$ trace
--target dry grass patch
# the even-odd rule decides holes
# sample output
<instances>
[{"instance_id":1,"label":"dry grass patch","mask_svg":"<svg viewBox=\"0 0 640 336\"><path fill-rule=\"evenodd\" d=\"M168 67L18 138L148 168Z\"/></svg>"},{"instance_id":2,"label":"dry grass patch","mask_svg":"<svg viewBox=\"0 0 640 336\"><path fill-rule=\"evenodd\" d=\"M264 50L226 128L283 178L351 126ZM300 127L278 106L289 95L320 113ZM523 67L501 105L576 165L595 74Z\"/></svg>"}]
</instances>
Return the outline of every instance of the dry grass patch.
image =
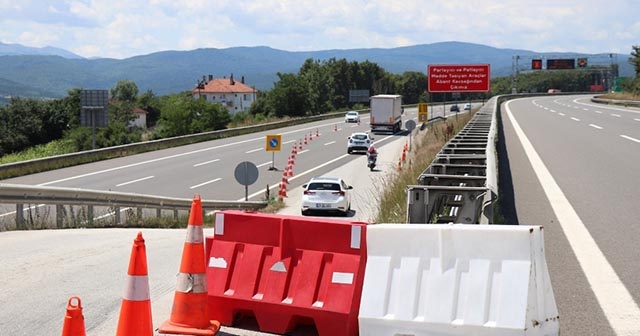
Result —
<instances>
[{"instance_id":1,"label":"dry grass patch","mask_svg":"<svg viewBox=\"0 0 640 336\"><path fill-rule=\"evenodd\" d=\"M451 117L446 121L437 122L428 126L424 131L420 131L414 136L408 157L402 167L401 171L397 172L388 178L382 184L383 189L385 190L377 201L379 205L379 211L375 223L405 223L407 215L407 198L406 186L418 184L417 178L431 163L442 148L451 137L462 129L470 120L475 112L473 112L459 115L455 118Z\"/></svg>"}]
</instances>

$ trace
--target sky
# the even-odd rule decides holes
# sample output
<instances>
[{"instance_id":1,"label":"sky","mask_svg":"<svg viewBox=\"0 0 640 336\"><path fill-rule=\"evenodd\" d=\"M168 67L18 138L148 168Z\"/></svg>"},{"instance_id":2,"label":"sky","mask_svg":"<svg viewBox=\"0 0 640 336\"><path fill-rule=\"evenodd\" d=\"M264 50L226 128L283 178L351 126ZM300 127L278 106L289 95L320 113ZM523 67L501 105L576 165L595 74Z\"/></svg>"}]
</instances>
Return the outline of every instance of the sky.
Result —
<instances>
[{"instance_id":1,"label":"sky","mask_svg":"<svg viewBox=\"0 0 640 336\"><path fill-rule=\"evenodd\" d=\"M0 42L36 47L52 46L64 49L84 57L104 57L120 59L167 50L191 50L201 48L224 48L246 46L265 46L288 51L313 51L335 49L390 48L449 41L471 42L499 48L520 49L540 52L613 53L630 54L633 45L640 45L640 0L432 0L369 0L68 0L0 0Z\"/></svg>"}]
</instances>

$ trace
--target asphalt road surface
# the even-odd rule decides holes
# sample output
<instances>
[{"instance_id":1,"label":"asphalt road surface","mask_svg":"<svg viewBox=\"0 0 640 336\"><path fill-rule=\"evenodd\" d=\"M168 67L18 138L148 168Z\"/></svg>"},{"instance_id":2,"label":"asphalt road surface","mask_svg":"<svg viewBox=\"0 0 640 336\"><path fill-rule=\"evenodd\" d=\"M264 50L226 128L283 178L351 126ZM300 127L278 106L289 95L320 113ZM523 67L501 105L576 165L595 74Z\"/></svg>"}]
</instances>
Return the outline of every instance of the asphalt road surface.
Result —
<instances>
[{"instance_id":1,"label":"asphalt road surface","mask_svg":"<svg viewBox=\"0 0 640 336\"><path fill-rule=\"evenodd\" d=\"M640 270L638 242L640 238L640 209L638 201L640 194L640 110L591 103L588 96L548 96L514 100L503 105L501 118L504 143L500 177L502 203L508 211L507 221L514 224L544 225L547 262L560 315L561 335L640 335Z\"/></svg>"}]
</instances>

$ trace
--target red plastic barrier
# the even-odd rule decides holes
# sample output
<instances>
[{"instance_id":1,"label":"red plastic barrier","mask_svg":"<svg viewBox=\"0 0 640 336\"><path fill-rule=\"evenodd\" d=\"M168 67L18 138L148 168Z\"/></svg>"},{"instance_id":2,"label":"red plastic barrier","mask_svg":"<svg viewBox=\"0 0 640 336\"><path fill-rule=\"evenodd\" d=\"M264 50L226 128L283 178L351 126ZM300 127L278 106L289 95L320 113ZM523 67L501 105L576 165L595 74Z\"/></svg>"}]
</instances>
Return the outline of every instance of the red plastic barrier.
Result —
<instances>
[{"instance_id":1,"label":"red plastic barrier","mask_svg":"<svg viewBox=\"0 0 640 336\"><path fill-rule=\"evenodd\" d=\"M208 302L210 318L218 320L224 325L232 326L236 314L254 315L261 331L283 334L294 330L296 326L312 321L320 335L358 335L358 315L366 262L366 223L235 211L230 210L215 212L215 236L206 238Z\"/></svg>"}]
</instances>

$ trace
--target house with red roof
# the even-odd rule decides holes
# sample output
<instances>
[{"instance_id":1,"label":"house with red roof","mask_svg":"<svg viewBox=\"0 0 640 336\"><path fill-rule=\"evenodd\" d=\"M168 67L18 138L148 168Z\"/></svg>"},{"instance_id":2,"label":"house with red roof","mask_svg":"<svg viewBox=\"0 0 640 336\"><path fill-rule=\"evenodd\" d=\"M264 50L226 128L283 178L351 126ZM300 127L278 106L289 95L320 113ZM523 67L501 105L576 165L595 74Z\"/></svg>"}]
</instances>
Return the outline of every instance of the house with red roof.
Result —
<instances>
[{"instance_id":1,"label":"house with red roof","mask_svg":"<svg viewBox=\"0 0 640 336\"><path fill-rule=\"evenodd\" d=\"M233 115L239 112L244 112L248 110L253 102L257 100L257 90L249 86L244 83L244 75L239 82L235 81L232 73L229 78L215 78L211 75L203 76L202 81L198 81L198 85L192 90L192 97L195 99L204 99L209 102L220 103Z\"/></svg>"}]
</instances>

